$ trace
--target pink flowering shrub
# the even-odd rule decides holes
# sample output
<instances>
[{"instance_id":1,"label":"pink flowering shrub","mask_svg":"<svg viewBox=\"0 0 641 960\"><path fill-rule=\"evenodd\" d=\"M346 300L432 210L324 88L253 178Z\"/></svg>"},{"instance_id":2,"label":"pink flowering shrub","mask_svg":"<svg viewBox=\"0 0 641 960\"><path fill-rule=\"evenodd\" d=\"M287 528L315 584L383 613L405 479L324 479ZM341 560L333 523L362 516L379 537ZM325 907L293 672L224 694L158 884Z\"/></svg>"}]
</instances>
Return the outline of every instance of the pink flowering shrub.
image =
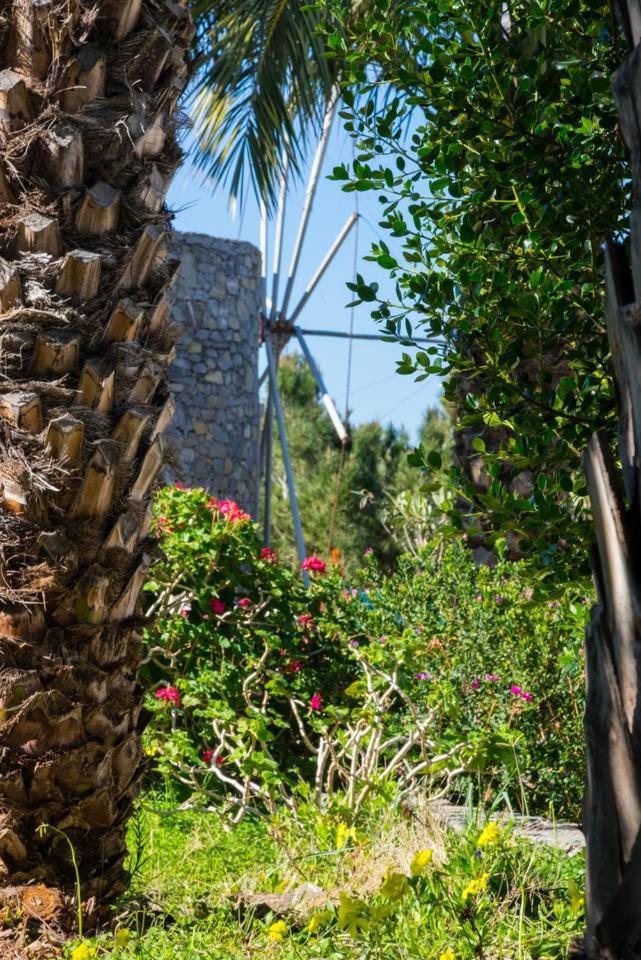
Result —
<instances>
[{"instance_id":1,"label":"pink flowering shrub","mask_svg":"<svg viewBox=\"0 0 641 960\"><path fill-rule=\"evenodd\" d=\"M203 490L165 489L157 507L164 558L156 567L149 590L159 618L148 638L149 652L144 675L154 719L146 739L158 770L176 776L182 788L202 792L236 816L240 801L260 805L301 783L315 784L319 749L340 751L357 725L380 724L380 742L394 744L425 730L390 775L403 790L421 779L412 771L432 754L449 755L459 775L449 784L452 792L505 790L516 809L525 793L531 811L553 802L557 813L576 817L582 781L582 632L588 613L589 586L574 587L551 598L526 564L499 563L496 569L475 566L465 546L453 546L401 559L397 573L387 576L368 553L358 574L346 579L339 566L312 555L306 559L312 586L306 590L299 572L286 568L261 541L257 527L240 504L210 498ZM447 763L430 771L430 784L441 787L448 777ZM390 752L379 757L381 770L393 760ZM341 772L333 778L335 788L347 785Z\"/></svg>"}]
</instances>

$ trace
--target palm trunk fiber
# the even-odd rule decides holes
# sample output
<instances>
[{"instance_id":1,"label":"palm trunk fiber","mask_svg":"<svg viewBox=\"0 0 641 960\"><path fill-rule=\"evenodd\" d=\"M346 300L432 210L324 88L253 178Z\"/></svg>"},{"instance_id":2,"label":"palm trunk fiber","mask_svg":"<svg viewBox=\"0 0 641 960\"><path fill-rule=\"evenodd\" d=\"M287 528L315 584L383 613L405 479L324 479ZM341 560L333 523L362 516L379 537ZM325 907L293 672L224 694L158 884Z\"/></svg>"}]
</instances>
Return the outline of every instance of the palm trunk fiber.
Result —
<instances>
[{"instance_id":1,"label":"palm trunk fiber","mask_svg":"<svg viewBox=\"0 0 641 960\"><path fill-rule=\"evenodd\" d=\"M177 102L187 75L186 56L193 30L187 9L173 0L0 0L0 545L0 897L21 896L22 914L48 920L75 887L69 845L74 847L84 899L105 903L124 889L125 828L141 777L141 691L137 681L141 644L140 593L151 556L150 497L167 452L163 434L173 411L165 377L173 345L167 292L177 265L165 258L169 218L163 197L181 155L176 143Z\"/></svg>"},{"instance_id":2,"label":"palm trunk fiber","mask_svg":"<svg viewBox=\"0 0 641 960\"><path fill-rule=\"evenodd\" d=\"M583 458L593 510L597 544L593 559L598 598L586 635L587 698L585 721L588 772L584 805L584 825L587 843L586 928L583 950L585 956L610 960L639 960L641 956L641 217L641 45L641 3L637 0L621 0L616 11L632 54L614 76L614 91L622 133L630 152L632 164L633 204L629 245L610 241L606 253L607 324L620 410L619 450L622 472L621 478L605 436L595 434Z\"/></svg>"}]
</instances>

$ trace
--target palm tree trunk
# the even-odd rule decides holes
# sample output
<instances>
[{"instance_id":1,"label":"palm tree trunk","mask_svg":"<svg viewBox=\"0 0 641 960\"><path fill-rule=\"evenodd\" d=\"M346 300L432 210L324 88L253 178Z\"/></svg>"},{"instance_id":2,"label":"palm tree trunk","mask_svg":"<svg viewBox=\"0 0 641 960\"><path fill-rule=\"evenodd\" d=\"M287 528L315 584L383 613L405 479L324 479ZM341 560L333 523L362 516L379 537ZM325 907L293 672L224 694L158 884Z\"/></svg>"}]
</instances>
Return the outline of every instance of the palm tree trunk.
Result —
<instances>
[{"instance_id":1,"label":"palm tree trunk","mask_svg":"<svg viewBox=\"0 0 641 960\"><path fill-rule=\"evenodd\" d=\"M167 291L177 264L166 260L168 214L163 199L179 159L176 104L187 77L186 52L193 32L188 11L175 0L99 0L96 5L73 0L2 0L0 97L0 578L0 880L6 891L32 882L70 892L74 882L68 839L75 849L84 898L105 902L122 890L126 826L143 768L141 694L137 676L141 647L139 597L154 545L149 536L151 493L167 452L163 433L173 413L165 375L173 346Z\"/></svg>"},{"instance_id":2,"label":"palm tree trunk","mask_svg":"<svg viewBox=\"0 0 641 960\"><path fill-rule=\"evenodd\" d=\"M585 722L588 773L584 805L584 825L587 845L586 930L582 956L607 960L639 960L641 954L641 496L641 221L638 216L641 187L641 132L637 105L641 88L641 5L638 0L619 0L616 9L632 54L614 76L614 90L622 132L632 159L633 195L630 238L631 267L626 246L611 241L606 255L607 326L620 410L619 450L622 478L605 436L594 435L584 459L597 537L594 566L598 597L586 635L587 700Z\"/></svg>"}]
</instances>

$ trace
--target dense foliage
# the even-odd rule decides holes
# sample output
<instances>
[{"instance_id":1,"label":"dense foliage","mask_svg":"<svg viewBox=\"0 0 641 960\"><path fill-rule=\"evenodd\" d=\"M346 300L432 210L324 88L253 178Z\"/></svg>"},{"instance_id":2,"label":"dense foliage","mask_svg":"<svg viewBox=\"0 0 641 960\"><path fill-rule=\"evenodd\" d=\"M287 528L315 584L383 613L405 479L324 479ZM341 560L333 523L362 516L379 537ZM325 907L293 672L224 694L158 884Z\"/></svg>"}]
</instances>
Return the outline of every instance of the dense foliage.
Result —
<instances>
[{"instance_id":1,"label":"dense foliage","mask_svg":"<svg viewBox=\"0 0 641 960\"><path fill-rule=\"evenodd\" d=\"M204 491L170 488L160 498L158 522L167 559L157 566L151 588L157 595L158 625L150 636L146 678L152 689L148 700L156 716L147 740L158 767L235 817L253 806L273 808L301 790L320 798L345 789L347 804L357 808L376 784L384 793L389 783L409 793L418 783L424 789L465 791L468 784L485 796L501 790L514 807L577 814L582 779L581 716L583 691L578 651L586 615L585 584L567 591L559 601L539 600L528 565L501 561L495 569L475 567L464 545L427 549L401 559L397 573L386 576L372 553L364 555L362 569L346 578L339 566L313 556L307 561L314 582L307 593L300 578L261 545L255 525L232 502L210 500Z\"/></svg>"},{"instance_id":2,"label":"dense foliage","mask_svg":"<svg viewBox=\"0 0 641 960\"><path fill-rule=\"evenodd\" d=\"M445 836L423 807L411 811L379 801L371 803L355 824L348 826L335 810L323 812L308 805L296 814L245 822L229 833L215 814L171 810L172 797L151 793L132 830L133 896L122 906L118 931L72 945L68 955L73 960L246 960L251 957L297 960L469 960L480 957L502 957L523 960L553 960L566 955L569 941L579 933L583 919L581 892L582 857L522 841L500 824L469 821L463 834ZM166 913L156 913L155 905L160 898Z\"/></svg>"},{"instance_id":3,"label":"dense foliage","mask_svg":"<svg viewBox=\"0 0 641 960\"><path fill-rule=\"evenodd\" d=\"M444 376L446 395L458 411L457 425L464 441L457 466L443 472L438 456L423 448L416 455L450 491L450 521L454 532L463 528L460 499L469 500L478 523L489 516L496 534L514 536L521 548L569 575L586 563L589 530L580 456L595 427L614 428L614 403L602 309L603 289L601 246L607 234L625 230L626 170L610 89L610 77L621 56L612 33L611 6L604 0L541 0L504 4L498 0L436 0L430 3L380 0L366 9L357 25L349 20L343 0L327 0L321 5L332 27L328 44L350 65L343 117L358 146L354 164L333 171L345 190L375 190L380 194L383 240L374 245L370 259L397 281L395 302L379 297L377 282L359 277L354 287L357 301L374 304L374 317L390 335L410 340L415 331L434 338L434 346L406 354L400 373ZM369 96L367 109L353 106Z\"/></svg>"},{"instance_id":4,"label":"dense foliage","mask_svg":"<svg viewBox=\"0 0 641 960\"><path fill-rule=\"evenodd\" d=\"M318 388L307 364L298 355L284 355L279 366L279 386L284 406L290 455L292 459L305 542L310 552L330 553L334 548L339 551L342 564L351 570L358 565L365 549L371 548L387 570L402 550L433 535L439 520L434 497L420 492L422 474L408 466L407 457L412 448L408 435L391 424L384 426L375 421L351 427L349 445L343 450L324 408L319 402ZM295 562L295 543L287 485L280 447L276 442L274 453L272 507L273 532L272 542L283 562ZM451 435L448 419L439 410L426 411L421 431L422 442L439 451L444 464L450 461Z\"/></svg>"}]
</instances>

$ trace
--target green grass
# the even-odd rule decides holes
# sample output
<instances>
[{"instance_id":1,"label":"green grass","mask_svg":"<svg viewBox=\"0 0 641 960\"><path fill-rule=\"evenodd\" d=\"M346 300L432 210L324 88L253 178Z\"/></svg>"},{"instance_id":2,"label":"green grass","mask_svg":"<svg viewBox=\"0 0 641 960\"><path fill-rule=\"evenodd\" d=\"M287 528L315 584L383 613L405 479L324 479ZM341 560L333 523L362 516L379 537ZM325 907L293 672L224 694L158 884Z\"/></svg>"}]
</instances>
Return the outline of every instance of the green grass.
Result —
<instances>
[{"instance_id":1,"label":"green grass","mask_svg":"<svg viewBox=\"0 0 641 960\"><path fill-rule=\"evenodd\" d=\"M376 800L350 832L337 809L321 815L310 807L300 806L295 817L288 811L268 820L245 821L232 831L225 831L215 813L167 811L167 800L149 793L141 804L131 833L133 876L130 898L122 904L120 922L131 931L127 945L115 949L113 935L84 943L77 960L98 957L113 960L272 960L474 960L555 960L565 954L570 939L580 933L583 919L578 891L582 882L582 861L551 849L517 841L505 827L496 841L479 848L480 823L471 824L463 835L444 834L430 819L425 808L411 811ZM321 889L317 907L286 918L286 929L269 928L279 917L240 905L240 894L290 891L306 881ZM380 889L390 872L409 877L412 855L425 848L434 851L422 877L393 881L385 898ZM309 920L317 913L323 922L309 933ZM465 896L464 890L475 883L482 888Z\"/></svg>"}]
</instances>

